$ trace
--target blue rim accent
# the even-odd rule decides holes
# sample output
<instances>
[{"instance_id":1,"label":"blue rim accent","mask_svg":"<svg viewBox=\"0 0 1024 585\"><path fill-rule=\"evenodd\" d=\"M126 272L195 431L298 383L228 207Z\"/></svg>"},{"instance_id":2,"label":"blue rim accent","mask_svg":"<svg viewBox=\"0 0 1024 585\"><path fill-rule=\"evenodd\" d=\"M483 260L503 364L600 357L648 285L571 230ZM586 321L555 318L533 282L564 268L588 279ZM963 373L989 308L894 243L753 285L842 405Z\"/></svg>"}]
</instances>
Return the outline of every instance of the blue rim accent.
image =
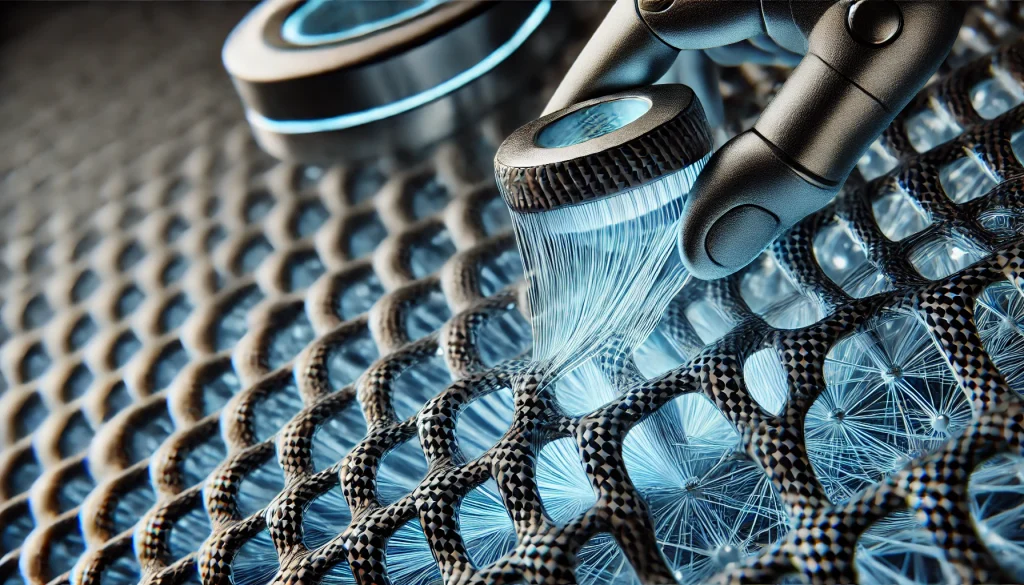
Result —
<instances>
[{"instance_id":1,"label":"blue rim accent","mask_svg":"<svg viewBox=\"0 0 1024 585\"><path fill-rule=\"evenodd\" d=\"M315 12L329 2L335 2L339 0L312 0L305 3L289 16L282 25L281 32L282 38L290 43L300 46L313 46L336 43L366 35L388 28L403 21L413 18L424 13L447 0L422 0L418 5L389 16L330 33L312 34L304 32L305 25ZM343 4L354 0L340 0Z\"/></svg>"},{"instance_id":2,"label":"blue rim accent","mask_svg":"<svg viewBox=\"0 0 1024 585\"><path fill-rule=\"evenodd\" d=\"M543 22L550 12L552 0L542 0L514 34L508 40L478 63L444 82L424 91L388 104L361 111L328 118L312 120L277 120L268 118L250 109L246 113L250 124L260 129L281 134L308 134L346 129L378 121L404 113L441 98L465 86L486 74L502 63L525 43L532 34Z\"/></svg>"},{"instance_id":3,"label":"blue rim accent","mask_svg":"<svg viewBox=\"0 0 1024 585\"><path fill-rule=\"evenodd\" d=\"M641 117L651 109L652 103L645 98L635 97L633 98L623 98L602 102L577 110L558 119L545 126L536 136L535 144L542 148L557 148L577 145L608 134L627 126Z\"/></svg>"}]
</instances>

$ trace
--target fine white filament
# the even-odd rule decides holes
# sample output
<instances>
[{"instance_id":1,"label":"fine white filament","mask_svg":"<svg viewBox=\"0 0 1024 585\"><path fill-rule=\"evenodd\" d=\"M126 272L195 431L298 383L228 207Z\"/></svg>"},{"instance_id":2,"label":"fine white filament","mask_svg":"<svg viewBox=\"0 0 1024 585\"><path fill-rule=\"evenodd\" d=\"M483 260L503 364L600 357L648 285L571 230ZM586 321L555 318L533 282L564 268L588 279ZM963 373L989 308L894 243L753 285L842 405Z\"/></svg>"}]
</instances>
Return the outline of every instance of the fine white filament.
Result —
<instances>
[{"instance_id":1,"label":"fine white filament","mask_svg":"<svg viewBox=\"0 0 1024 585\"><path fill-rule=\"evenodd\" d=\"M629 354L650 335L667 306L689 277L676 251L684 200L708 157L656 181L610 197L540 213L511 212L528 284L528 298L533 330L533 358L547 375L560 376L595 356L613 340L619 350Z\"/></svg>"}]
</instances>

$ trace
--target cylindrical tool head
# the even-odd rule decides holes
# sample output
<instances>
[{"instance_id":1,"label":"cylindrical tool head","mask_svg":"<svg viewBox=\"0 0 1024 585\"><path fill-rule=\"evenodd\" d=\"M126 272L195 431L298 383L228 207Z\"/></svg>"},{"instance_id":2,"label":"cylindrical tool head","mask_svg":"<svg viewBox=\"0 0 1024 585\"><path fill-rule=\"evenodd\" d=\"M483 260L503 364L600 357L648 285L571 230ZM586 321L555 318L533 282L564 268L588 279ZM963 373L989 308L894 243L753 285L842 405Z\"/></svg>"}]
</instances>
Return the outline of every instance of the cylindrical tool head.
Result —
<instances>
[{"instance_id":1,"label":"cylindrical tool head","mask_svg":"<svg viewBox=\"0 0 1024 585\"><path fill-rule=\"evenodd\" d=\"M341 160L366 159L398 151L412 153L429 146L494 110L495 106L535 80L537 70L528 64L551 60L568 30L568 12L546 0L515 2L418 0L354 3L343 0L269 0L258 5L233 31L223 48L223 61L244 103L248 119L261 146L277 157L325 165Z\"/></svg>"},{"instance_id":2,"label":"cylindrical tool head","mask_svg":"<svg viewBox=\"0 0 1024 585\"><path fill-rule=\"evenodd\" d=\"M711 132L699 101L687 86L671 84L640 88L582 102L540 118L519 128L502 143L495 157L496 176L507 204L512 210L520 212L538 212L613 196L651 182L700 162L712 149Z\"/></svg>"}]
</instances>

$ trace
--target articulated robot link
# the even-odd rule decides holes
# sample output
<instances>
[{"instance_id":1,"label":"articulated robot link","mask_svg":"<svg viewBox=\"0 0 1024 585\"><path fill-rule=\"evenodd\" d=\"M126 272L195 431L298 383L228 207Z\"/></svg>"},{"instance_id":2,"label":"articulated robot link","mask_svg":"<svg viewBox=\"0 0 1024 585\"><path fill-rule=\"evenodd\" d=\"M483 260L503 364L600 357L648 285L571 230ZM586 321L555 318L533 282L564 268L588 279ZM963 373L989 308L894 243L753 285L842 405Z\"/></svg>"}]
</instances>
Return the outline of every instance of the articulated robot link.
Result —
<instances>
[{"instance_id":1,"label":"articulated robot link","mask_svg":"<svg viewBox=\"0 0 1024 585\"><path fill-rule=\"evenodd\" d=\"M761 0L618 0L563 80L546 109L546 114L586 99L654 83L670 68L681 50L718 48L739 43L770 44L782 51L804 56L786 83L752 128L731 139L712 157L690 194L683 213L680 249L684 263L695 276L706 279L722 277L743 268L785 230L835 197L860 157L935 72L953 45L963 20L963 3L944 0L852 0L827 1Z\"/></svg>"}]
</instances>

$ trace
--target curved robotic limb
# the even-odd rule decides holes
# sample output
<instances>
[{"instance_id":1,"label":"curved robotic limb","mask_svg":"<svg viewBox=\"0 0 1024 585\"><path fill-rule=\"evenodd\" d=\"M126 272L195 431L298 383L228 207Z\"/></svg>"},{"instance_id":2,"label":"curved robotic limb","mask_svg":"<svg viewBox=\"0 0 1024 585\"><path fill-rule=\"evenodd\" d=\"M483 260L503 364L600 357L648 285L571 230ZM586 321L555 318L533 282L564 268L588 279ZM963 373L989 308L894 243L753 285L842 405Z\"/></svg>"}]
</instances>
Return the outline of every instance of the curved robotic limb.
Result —
<instances>
[{"instance_id":1,"label":"curved robotic limb","mask_svg":"<svg viewBox=\"0 0 1024 585\"><path fill-rule=\"evenodd\" d=\"M760 2L723 0L618 0L561 84L544 112L548 113L585 99L655 82L670 67L681 49L710 49L748 41L754 51L768 39L788 52L805 55L789 79L752 128L731 139L712 157L691 192L684 209L680 249L684 263L695 276L706 279L723 277L744 267L786 229L829 202L837 194L860 157L938 68L954 43L965 13L962 3L943 0L837 0L825 1L764 0Z\"/></svg>"}]
</instances>

